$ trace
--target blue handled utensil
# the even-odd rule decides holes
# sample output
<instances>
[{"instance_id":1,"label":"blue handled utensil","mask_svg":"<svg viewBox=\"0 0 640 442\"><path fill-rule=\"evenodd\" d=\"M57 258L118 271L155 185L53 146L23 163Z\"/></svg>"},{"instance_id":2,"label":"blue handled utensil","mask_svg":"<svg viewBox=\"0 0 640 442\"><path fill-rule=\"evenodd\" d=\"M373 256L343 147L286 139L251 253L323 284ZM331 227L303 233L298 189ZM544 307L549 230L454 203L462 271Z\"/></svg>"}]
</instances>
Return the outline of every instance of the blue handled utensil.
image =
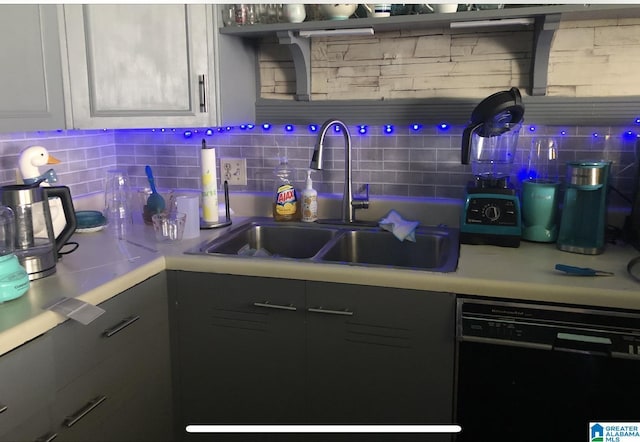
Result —
<instances>
[{"instance_id":1,"label":"blue handled utensil","mask_svg":"<svg viewBox=\"0 0 640 442\"><path fill-rule=\"evenodd\" d=\"M556 264L555 269L566 273L571 275L582 276L611 276L615 273L605 271L597 270L589 268L585 268L572 266L561 264Z\"/></svg>"},{"instance_id":2,"label":"blue handled utensil","mask_svg":"<svg viewBox=\"0 0 640 442\"><path fill-rule=\"evenodd\" d=\"M164 199L157 191L155 186L155 182L150 165L146 165L145 170L151 189L151 193L148 198L146 206L150 213L153 214L162 212L165 208L165 203Z\"/></svg>"}]
</instances>

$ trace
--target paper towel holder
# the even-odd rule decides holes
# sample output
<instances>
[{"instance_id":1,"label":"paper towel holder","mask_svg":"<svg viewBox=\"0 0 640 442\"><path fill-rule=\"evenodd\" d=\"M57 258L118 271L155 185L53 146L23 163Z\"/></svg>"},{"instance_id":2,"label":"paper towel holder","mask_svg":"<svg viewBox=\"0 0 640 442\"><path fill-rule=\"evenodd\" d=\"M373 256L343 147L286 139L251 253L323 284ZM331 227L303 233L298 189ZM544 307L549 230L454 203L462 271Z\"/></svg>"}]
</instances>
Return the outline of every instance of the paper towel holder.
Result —
<instances>
[{"instance_id":1,"label":"paper towel holder","mask_svg":"<svg viewBox=\"0 0 640 442\"><path fill-rule=\"evenodd\" d=\"M232 223L230 212L229 194L228 187L228 183L225 179L224 184L225 208L225 212L226 220L210 223L211 222L206 222L201 218L200 225L200 230L207 229L212 229L225 227L231 225Z\"/></svg>"}]
</instances>

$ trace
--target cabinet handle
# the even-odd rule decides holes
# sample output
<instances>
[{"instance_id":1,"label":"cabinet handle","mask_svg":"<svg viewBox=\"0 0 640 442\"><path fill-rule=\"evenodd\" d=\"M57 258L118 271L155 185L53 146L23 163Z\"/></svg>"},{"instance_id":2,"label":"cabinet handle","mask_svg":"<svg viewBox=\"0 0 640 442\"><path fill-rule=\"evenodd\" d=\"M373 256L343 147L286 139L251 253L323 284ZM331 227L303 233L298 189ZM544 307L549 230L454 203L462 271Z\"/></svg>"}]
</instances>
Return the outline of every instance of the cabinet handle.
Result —
<instances>
[{"instance_id":1,"label":"cabinet handle","mask_svg":"<svg viewBox=\"0 0 640 442\"><path fill-rule=\"evenodd\" d=\"M119 323L113 327L104 331L103 334L104 337L111 337L121 331L135 322L141 318L137 315L126 318Z\"/></svg>"},{"instance_id":2,"label":"cabinet handle","mask_svg":"<svg viewBox=\"0 0 640 442\"><path fill-rule=\"evenodd\" d=\"M5 412L6 410L7 412L8 407L9 406L0 403L0 414Z\"/></svg>"},{"instance_id":3,"label":"cabinet handle","mask_svg":"<svg viewBox=\"0 0 640 442\"><path fill-rule=\"evenodd\" d=\"M291 304L290 305L286 305L272 304L268 301L264 301L266 302L254 302L253 305L257 307L276 309L292 311L296 311L297 309L296 307Z\"/></svg>"},{"instance_id":4,"label":"cabinet handle","mask_svg":"<svg viewBox=\"0 0 640 442\"><path fill-rule=\"evenodd\" d=\"M329 314L334 315L353 316L354 312L346 309L344 310L338 310L324 309L321 305L320 307L314 308L308 308L308 312L317 313Z\"/></svg>"},{"instance_id":5,"label":"cabinet handle","mask_svg":"<svg viewBox=\"0 0 640 442\"><path fill-rule=\"evenodd\" d=\"M84 407L74 414L64 419L63 425L67 427L71 427L92 411L108 398L102 395L95 398L85 405Z\"/></svg>"},{"instance_id":6,"label":"cabinet handle","mask_svg":"<svg viewBox=\"0 0 640 442\"><path fill-rule=\"evenodd\" d=\"M198 77L199 89L199 100L200 112L204 113L207 112L206 99L206 79L205 75L199 75Z\"/></svg>"},{"instance_id":7,"label":"cabinet handle","mask_svg":"<svg viewBox=\"0 0 640 442\"><path fill-rule=\"evenodd\" d=\"M46 434L35 439L35 442L50 442L54 440L58 435L58 434L54 432L50 432Z\"/></svg>"}]
</instances>

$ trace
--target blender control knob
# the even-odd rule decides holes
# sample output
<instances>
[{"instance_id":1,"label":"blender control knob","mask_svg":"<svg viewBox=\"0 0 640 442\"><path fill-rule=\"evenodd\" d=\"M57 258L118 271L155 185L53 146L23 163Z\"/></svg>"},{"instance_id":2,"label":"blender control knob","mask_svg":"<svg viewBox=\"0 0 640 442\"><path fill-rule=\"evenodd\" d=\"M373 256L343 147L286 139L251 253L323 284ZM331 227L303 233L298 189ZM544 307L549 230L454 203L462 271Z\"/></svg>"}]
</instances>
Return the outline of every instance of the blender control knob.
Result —
<instances>
[{"instance_id":1,"label":"blender control knob","mask_svg":"<svg viewBox=\"0 0 640 442\"><path fill-rule=\"evenodd\" d=\"M491 221L495 221L499 219L501 214L500 210L497 206L491 205L490 205L485 208L484 213L485 217L486 217Z\"/></svg>"}]
</instances>

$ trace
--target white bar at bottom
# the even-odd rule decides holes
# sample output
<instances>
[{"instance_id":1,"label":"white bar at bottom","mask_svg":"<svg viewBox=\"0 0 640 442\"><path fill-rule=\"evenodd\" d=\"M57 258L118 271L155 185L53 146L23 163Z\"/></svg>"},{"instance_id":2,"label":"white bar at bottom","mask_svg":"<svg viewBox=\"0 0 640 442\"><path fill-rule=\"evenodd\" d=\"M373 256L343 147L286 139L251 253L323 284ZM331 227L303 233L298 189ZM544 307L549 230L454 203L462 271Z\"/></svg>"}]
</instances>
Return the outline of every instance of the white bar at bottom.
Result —
<instances>
[{"instance_id":1,"label":"white bar at bottom","mask_svg":"<svg viewBox=\"0 0 640 442\"><path fill-rule=\"evenodd\" d=\"M185 430L189 433L457 433L461 432L461 426L457 425L188 425Z\"/></svg>"}]
</instances>

